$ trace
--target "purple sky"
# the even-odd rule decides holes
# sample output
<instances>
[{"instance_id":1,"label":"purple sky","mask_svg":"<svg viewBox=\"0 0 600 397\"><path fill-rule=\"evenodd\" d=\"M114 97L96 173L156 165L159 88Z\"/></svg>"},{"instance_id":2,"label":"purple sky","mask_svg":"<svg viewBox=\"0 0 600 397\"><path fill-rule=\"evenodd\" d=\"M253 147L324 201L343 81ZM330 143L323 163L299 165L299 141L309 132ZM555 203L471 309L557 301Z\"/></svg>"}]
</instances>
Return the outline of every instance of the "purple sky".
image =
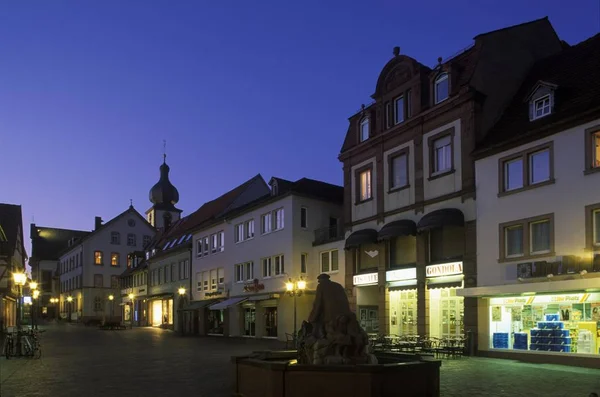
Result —
<instances>
[{"instance_id":1,"label":"purple sky","mask_svg":"<svg viewBox=\"0 0 600 397\"><path fill-rule=\"evenodd\" d=\"M347 127L347 119L365 103L369 103L379 72L392 55L393 47L429 66L469 45L476 34L548 15L561 38L573 44L599 32L598 0L583 0L568 8L562 0L526 2L514 0L457 1L426 7L430 3L386 0L360 1L179 1L120 0L74 1L21 0L5 3L0 9L0 148L2 155L1 202L22 204L28 251L29 245L28 226L34 216L38 225L90 230L97 214L107 221L128 207L130 198L142 214L150 205L147 192L158 179L162 153L162 139L166 139L171 179L179 190L184 215L260 172L267 180L273 175L292 180L307 177L342 184L342 170L337 158Z\"/></svg>"}]
</instances>

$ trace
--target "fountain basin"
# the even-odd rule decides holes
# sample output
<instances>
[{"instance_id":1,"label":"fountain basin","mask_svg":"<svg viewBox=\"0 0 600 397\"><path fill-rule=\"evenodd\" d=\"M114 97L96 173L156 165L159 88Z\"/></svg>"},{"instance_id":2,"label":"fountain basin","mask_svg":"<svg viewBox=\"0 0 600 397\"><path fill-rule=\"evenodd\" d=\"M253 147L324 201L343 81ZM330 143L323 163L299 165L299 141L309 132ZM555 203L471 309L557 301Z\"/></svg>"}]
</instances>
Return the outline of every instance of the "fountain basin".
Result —
<instances>
[{"instance_id":1,"label":"fountain basin","mask_svg":"<svg viewBox=\"0 0 600 397\"><path fill-rule=\"evenodd\" d=\"M438 397L440 393L440 371L441 361L425 356L410 354L388 354L376 355L380 364L370 365L303 365L295 363L296 351L262 351L243 356L232 357L235 382L233 396L240 397L329 397L333 396L354 397L385 397L390 396Z\"/></svg>"}]
</instances>

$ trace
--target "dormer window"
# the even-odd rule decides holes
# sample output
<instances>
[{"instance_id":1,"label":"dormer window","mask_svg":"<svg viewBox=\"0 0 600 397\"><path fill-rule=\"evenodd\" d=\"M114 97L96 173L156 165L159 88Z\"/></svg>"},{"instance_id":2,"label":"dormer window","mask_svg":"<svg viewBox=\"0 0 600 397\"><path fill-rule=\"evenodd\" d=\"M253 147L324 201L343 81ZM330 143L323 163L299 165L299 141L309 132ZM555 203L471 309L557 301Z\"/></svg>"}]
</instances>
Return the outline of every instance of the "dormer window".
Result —
<instances>
[{"instance_id":1,"label":"dormer window","mask_svg":"<svg viewBox=\"0 0 600 397\"><path fill-rule=\"evenodd\" d=\"M435 105L449 98L449 82L448 73L442 73L437 76L434 82L434 87Z\"/></svg>"},{"instance_id":2,"label":"dormer window","mask_svg":"<svg viewBox=\"0 0 600 397\"><path fill-rule=\"evenodd\" d=\"M360 123L360 142L364 142L365 141L369 138L370 132L370 121L368 117L365 117Z\"/></svg>"},{"instance_id":3,"label":"dormer window","mask_svg":"<svg viewBox=\"0 0 600 397\"><path fill-rule=\"evenodd\" d=\"M273 181L272 186L272 191L271 189L272 195L273 196L279 195L278 194L278 185L277 181Z\"/></svg>"},{"instance_id":4,"label":"dormer window","mask_svg":"<svg viewBox=\"0 0 600 397\"><path fill-rule=\"evenodd\" d=\"M537 99L535 99L533 105L533 115L532 120L535 120L545 116L551 113L551 97L549 94Z\"/></svg>"}]
</instances>

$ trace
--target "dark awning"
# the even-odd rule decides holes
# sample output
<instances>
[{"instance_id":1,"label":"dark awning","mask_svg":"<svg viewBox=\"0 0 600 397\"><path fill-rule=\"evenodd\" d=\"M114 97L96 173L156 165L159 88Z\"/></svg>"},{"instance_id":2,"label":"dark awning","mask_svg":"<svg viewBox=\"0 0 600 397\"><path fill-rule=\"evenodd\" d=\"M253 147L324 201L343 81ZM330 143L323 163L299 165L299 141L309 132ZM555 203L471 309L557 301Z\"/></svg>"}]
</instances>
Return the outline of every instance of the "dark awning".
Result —
<instances>
[{"instance_id":1,"label":"dark awning","mask_svg":"<svg viewBox=\"0 0 600 397\"><path fill-rule=\"evenodd\" d=\"M377 243L378 234L376 230L372 229L364 229L356 231L349 236L346 240L345 249L355 248L363 244L373 243Z\"/></svg>"},{"instance_id":2,"label":"dark awning","mask_svg":"<svg viewBox=\"0 0 600 397\"><path fill-rule=\"evenodd\" d=\"M407 220L400 220L388 223L379 231L378 236L379 239L386 239L394 237L404 236L409 235L416 235L416 225L414 221L405 219Z\"/></svg>"},{"instance_id":3,"label":"dark awning","mask_svg":"<svg viewBox=\"0 0 600 397\"><path fill-rule=\"evenodd\" d=\"M215 303L221 300L219 299L207 299L209 300L205 300L190 302L188 305L184 306L182 310L187 311L191 311L198 310Z\"/></svg>"},{"instance_id":4,"label":"dark awning","mask_svg":"<svg viewBox=\"0 0 600 397\"><path fill-rule=\"evenodd\" d=\"M423 216L417 225L417 231L421 232L445 226L464 226L464 216L461 210L453 208L446 208L444 209L437 210Z\"/></svg>"}]
</instances>

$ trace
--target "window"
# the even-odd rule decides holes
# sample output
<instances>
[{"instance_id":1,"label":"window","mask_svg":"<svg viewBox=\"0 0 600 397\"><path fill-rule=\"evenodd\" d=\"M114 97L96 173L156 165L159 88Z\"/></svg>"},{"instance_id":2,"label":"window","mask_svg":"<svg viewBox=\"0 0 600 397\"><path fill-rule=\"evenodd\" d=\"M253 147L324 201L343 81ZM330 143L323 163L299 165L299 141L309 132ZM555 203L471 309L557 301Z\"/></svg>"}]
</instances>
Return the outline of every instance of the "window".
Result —
<instances>
[{"instance_id":1,"label":"window","mask_svg":"<svg viewBox=\"0 0 600 397\"><path fill-rule=\"evenodd\" d=\"M245 240L245 235L244 224L242 223L235 225L235 242L237 243Z\"/></svg>"},{"instance_id":2,"label":"window","mask_svg":"<svg viewBox=\"0 0 600 397\"><path fill-rule=\"evenodd\" d=\"M136 235L131 233L130 232L127 236L127 245L130 246L136 246Z\"/></svg>"},{"instance_id":3,"label":"window","mask_svg":"<svg viewBox=\"0 0 600 397\"><path fill-rule=\"evenodd\" d=\"M94 254L94 264L97 265L103 265L103 255L102 251L95 251Z\"/></svg>"},{"instance_id":4,"label":"window","mask_svg":"<svg viewBox=\"0 0 600 397\"><path fill-rule=\"evenodd\" d=\"M95 274L94 277L94 287L102 288L103 286L103 275L101 274Z\"/></svg>"},{"instance_id":5,"label":"window","mask_svg":"<svg viewBox=\"0 0 600 397\"><path fill-rule=\"evenodd\" d=\"M119 245L120 243L120 233L118 232L111 232L111 244L115 245Z\"/></svg>"},{"instance_id":6,"label":"window","mask_svg":"<svg viewBox=\"0 0 600 397\"><path fill-rule=\"evenodd\" d=\"M523 231L523 225L514 225L516 226L506 227L505 230L505 249L507 258L516 257L522 256L524 254L523 247L524 238Z\"/></svg>"},{"instance_id":7,"label":"window","mask_svg":"<svg viewBox=\"0 0 600 397\"><path fill-rule=\"evenodd\" d=\"M261 216L261 220L262 234L265 234L271 232L272 228L272 220L271 213L268 213Z\"/></svg>"},{"instance_id":8,"label":"window","mask_svg":"<svg viewBox=\"0 0 600 397\"><path fill-rule=\"evenodd\" d=\"M389 171L390 175L389 184L389 190L394 190L409 186L408 185L408 152L404 151L403 153L395 153L389 156Z\"/></svg>"},{"instance_id":9,"label":"window","mask_svg":"<svg viewBox=\"0 0 600 397\"><path fill-rule=\"evenodd\" d=\"M335 272L339 270L338 255L338 250L330 250L332 251L321 252L321 273Z\"/></svg>"},{"instance_id":10,"label":"window","mask_svg":"<svg viewBox=\"0 0 600 397\"><path fill-rule=\"evenodd\" d=\"M196 275L196 286L197 292L202 292L202 272L197 272Z\"/></svg>"},{"instance_id":11,"label":"window","mask_svg":"<svg viewBox=\"0 0 600 397\"><path fill-rule=\"evenodd\" d=\"M465 231L463 226L446 226L430 230L429 235L429 255L430 263L448 262L461 259L465 250Z\"/></svg>"},{"instance_id":12,"label":"window","mask_svg":"<svg viewBox=\"0 0 600 397\"><path fill-rule=\"evenodd\" d=\"M408 235L391 238L389 243L390 267L402 266L417 263L416 254L417 249L416 244L416 236L409 235Z\"/></svg>"},{"instance_id":13,"label":"window","mask_svg":"<svg viewBox=\"0 0 600 397\"><path fill-rule=\"evenodd\" d=\"M170 271L170 267L171 266L167 265L163 267L164 278L164 282L167 283L170 281ZM175 281L176 280L171 280L171 281Z\"/></svg>"},{"instance_id":14,"label":"window","mask_svg":"<svg viewBox=\"0 0 600 397\"><path fill-rule=\"evenodd\" d=\"M218 233L217 235L216 233L211 235L211 251L212 253L216 253L218 248Z\"/></svg>"},{"instance_id":15,"label":"window","mask_svg":"<svg viewBox=\"0 0 600 397\"><path fill-rule=\"evenodd\" d=\"M386 105L386 127L389 128L393 126L394 124L394 117L392 104L391 102L387 102Z\"/></svg>"},{"instance_id":16,"label":"window","mask_svg":"<svg viewBox=\"0 0 600 397\"><path fill-rule=\"evenodd\" d=\"M217 270L215 269L211 270L210 271L211 287L211 291L213 291L217 290Z\"/></svg>"},{"instance_id":17,"label":"window","mask_svg":"<svg viewBox=\"0 0 600 397\"><path fill-rule=\"evenodd\" d=\"M148 246L151 241L151 236L147 235L144 235L143 238L143 247L144 247Z\"/></svg>"},{"instance_id":18,"label":"window","mask_svg":"<svg viewBox=\"0 0 600 397\"><path fill-rule=\"evenodd\" d=\"M395 124L398 124L404 121L404 108L405 104L403 96L399 96L401 97L395 99L394 102L394 110L395 116L394 120Z\"/></svg>"},{"instance_id":19,"label":"window","mask_svg":"<svg viewBox=\"0 0 600 397\"><path fill-rule=\"evenodd\" d=\"M196 252L198 257L201 257L203 254L203 239L201 238L197 240L196 241Z\"/></svg>"},{"instance_id":20,"label":"window","mask_svg":"<svg viewBox=\"0 0 600 397\"><path fill-rule=\"evenodd\" d=\"M209 272L207 271L205 271L201 274L203 274L203 291L208 291L209 289Z\"/></svg>"},{"instance_id":21,"label":"window","mask_svg":"<svg viewBox=\"0 0 600 397\"><path fill-rule=\"evenodd\" d=\"M163 283L162 277L163 273L159 270L161 269L155 269L155 271L157 275L157 284L159 284L159 285Z\"/></svg>"},{"instance_id":22,"label":"window","mask_svg":"<svg viewBox=\"0 0 600 397\"><path fill-rule=\"evenodd\" d=\"M365 141L369 138L370 132L370 122L368 117L365 117L360 123L360 142L364 142Z\"/></svg>"},{"instance_id":23,"label":"window","mask_svg":"<svg viewBox=\"0 0 600 397\"><path fill-rule=\"evenodd\" d=\"M586 250L591 251L598 251L600 244L600 203L596 204L585 206L585 228L586 246Z\"/></svg>"},{"instance_id":24,"label":"window","mask_svg":"<svg viewBox=\"0 0 600 397\"><path fill-rule=\"evenodd\" d=\"M111 253L111 266L119 266L120 264L120 257L119 253Z\"/></svg>"},{"instance_id":25,"label":"window","mask_svg":"<svg viewBox=\"0 0 600 397\"><path fill-rule=\"evenodd\" d=\"M538 119L547 115L551 113L551 100L550 95L546 95L538 99L534 100L533 105L533 120Z\"/></svg>"},{"instance_id":26,"label":"window","mask_svg":"<svg viewBox=\"0 0 600 397\"><path fill-rule=\"evenodd\" d=\"M516 260L514 259L522 260L539 256L548 256L553 255L554 249L554 214L546 214L538 216L500 224L500 261Z\"/></svg>"},{"instance_id":27,"label":"window","mask_svg":"<svg viewBox=\"0 0 600 397\"><path fill-rule=\"evenodd\" d=\"M301 228L307 228L307 208L305 207L301 207L300 210L300 224Z\"/></svg>"},{"instance_id":28,"label":"window","mask_svg":"<svg viewBox=\"0 0 600 397\"><path fill-rule=\"evenodd\" d=\"M203 238L203 243L204 241L203 248L203 255L205 256L209 254L209 237L207 236Z\"/></svg>"},{"instance_id":29,"label":"window","mask_svg":"<svg viewBox=\"0 0 600 397\"><path fill-rule=\"evenodd\" d=\"M224 284L224 269L222 268L218 268L217 271L218 280L218 284L220 285Z\"/></svg>"},{"instance_id":30,"label":"window","mask_svg":"<svg viewBox=\"0 0 600 397\"><path fill-rule=\"evenodd\" d=\"M452 135L448 134L433 141L433 170L432 174L436 174L441 173L452 170Z\"/></svg>"},{"instance_id":31,"label":"window","mask_svg":"<svg viewBox=\"0 0 600 397\"><path fill-rule=\"evenodd\" d=\"M255 233L254 226L254 219L253 219L246 221L245 225L246 227L246 238L249 239L253 238Z\"/></svg>"},{"instance_id":32,"label":"window","mask_svg":"<svg viewBox=\"0 0 600 397\"><path fill-rule=\"evenodd\" d=\"M276 276L278 275L282 275L285 273L284 262L284 255L279 255L274 257L274 272Z\"/></svg>"},{"instance_id":33,"label":"window","mask_svg":"<svg viewBox=\"0 0 600 397\"><path fill-rule=\"evenodd\" d=\"M447 73L441 73L435 80L434 84L434 88L435 104L437 104L449 98L449 81Z\"/></svg>"},{"instance_id":34,"label":"window","mask_svg":"<svg viewBox=\"0 0 600 397\"><path fill-rule=\"evenodd\" d=\"M119 280L118 276L114 275L112 275L111 278L111 288L115 289L118 288L119 284Z\"/></svg>"},{"instance_id":35,"label":"window","mask_svg":"<svg viewBox=\"0 0 600 397\"><path fill-rule=\"evenodd\" d=\"M411 94L411 90L407 90L406 95L405 93L406 101L406 117L407 119L411 117L412 115L412 105Z\"/></svg>"},{"instance_id":36,"label":"window","mask_svg":"<svg viewBox=\"0 0 600 397\"><path fill-rule=\"evenodd\" d=\"M307 268L308 254L306 253L302 253L301 255L301 259L300 263L301 267L301 273L307 273Z\"/></svg>"},{"instance_id":37,"label":"window","mask_svg":"<svg viewBox=\"0 0 600 397\"><path fill-rule=\"evenodd\" d=\"M236 282L243 282L247 280L253 280L254 276L253 271L253 262L245 262L247 263L237 264L235 267L236 270L235 275L236 279L235 277Z\"/></svg>"},{"instance_id":38,"label":"window","mask_svg":"<svg viewBox=\"0 0 600 397\"><path fill-rule=\"evenodd\" d=\"M94 311L96 312L100 312L104 310L104 302L102 298L100 297L95 297L94 300Z\"/></svg>"},{"instance_id":39,"label":"window","mask_svg":"<svg viewBox=\"0 0 600 397\"><path fill-rule=\"evenodd\" d=\"M280 230L284 228L284 212L283 208L281 208L274 211L275 219L274 230Z\"/></svg>"},{"instance_id":40,"label":"window","mask_svg":"<svg viewBox=\"0 0 600 397\"><path fill-rule=\"evenodd\" d=\"M585 173L595 172L600 170L600 125L597 125L585 130Z\"/></svg>"},{"instance_id":41,"label":"window","mask_svg":"<svg viewBox=\"0 0 600 397\"><path fill-rule=\"evenodd\" d=\"M262 263L262 274L263 278L267 278L271 277L272 273L271 259L270 257L268 258L263 258Z\"/></svg>"},{"instance_id":42,"label":"window","mask_svg":"<svg viewBox=\"0 0 600 397\"><path fill-rule=\"evenodd\" d=\"M176 264L174 263L173 262L170 266L170 272L171 274L170 279L174 281L174 280L178 279L176 277Z\"/></svg>"},{"instance_id":43,"label":"window","mask_svg":"<svg viewBox=\"0 0 600 397\"><path fill-rule=\"evenodd\" d=\"M357 191L357 202L360 203L372 199L372 169L370 165L368 168L357 171L356 181Z\"/></svg>"},{"instance_id":44,"label":"window","mask_svg":"<svg viewBox=\"0 0 600 397\"><path fill-rule=\"evenodd\" d=\"M530 239L531 243L530 252L532 255L546 253L550 252L551 247L550 242L550 220L541 220L543 221L533 222L530 225Z\"/></svg>"},{"instance_id":45,"label":"window","mask_svg":"<svg viewBox=\"0 0 600 397\"><path fill-rule=\"evenodd\" d=\"M500 193L515 192L553 182L553 142L535 147L512 155L499 160L499 167L500 173L499 177L500 183Z\"/></svg>"}]
</instances>

